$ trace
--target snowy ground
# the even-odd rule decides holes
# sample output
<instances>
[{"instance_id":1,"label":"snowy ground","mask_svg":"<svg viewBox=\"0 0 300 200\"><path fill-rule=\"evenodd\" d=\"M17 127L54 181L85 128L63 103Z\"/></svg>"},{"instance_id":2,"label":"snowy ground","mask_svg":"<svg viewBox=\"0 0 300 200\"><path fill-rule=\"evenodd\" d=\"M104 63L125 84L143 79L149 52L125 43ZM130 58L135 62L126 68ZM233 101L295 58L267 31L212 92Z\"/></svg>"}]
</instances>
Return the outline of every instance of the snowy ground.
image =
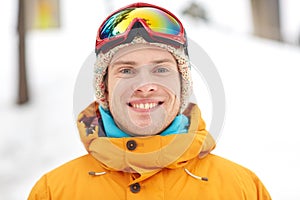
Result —
<instances>
[{"instance_id":1,"label":"snowy ground","mask_svg":"<svg viewBox=\"0 0 300 200\"><path fill-rule=\"evenodd\" d=\"M74 1L64 1L61 8L65 13L62 30L54 30L46 32L34 31L28 35L28 65L31 100L30 104L20 107L15 105L16 76L15 71L16 62L14 54L16 44L15 25L10 21L3 21L4 26L9 28L2 31L0 41L1 45L0 90L0 120L1 124L0 157L0 200L26 199L33 185L42 174L67 161L85 153L76 130L72 110L74 86L77 74L83 62L93 49L95 35L97 27L108 9L102 6L103 1L95 1L90 4L85 4ZM300 137L299 118L300 108L299 80L300 49L294 47L250 37L234 32L217 32L218 28L208 27L200 23L193 22L185 18L187 30L191 38L199 43L206 51L214 62L223 81L226 97L226 119L222 134L214 153L232 160L249 168L259 176L270 192L274 200L295 200L300 199L299 185L300 174L299 169ZM6 16L3 18L14 19L15 4L7 4ZM120 7L110 3L111 8ZM168 7L167 2L162 5Z\"/></svg>"}]
</instances>

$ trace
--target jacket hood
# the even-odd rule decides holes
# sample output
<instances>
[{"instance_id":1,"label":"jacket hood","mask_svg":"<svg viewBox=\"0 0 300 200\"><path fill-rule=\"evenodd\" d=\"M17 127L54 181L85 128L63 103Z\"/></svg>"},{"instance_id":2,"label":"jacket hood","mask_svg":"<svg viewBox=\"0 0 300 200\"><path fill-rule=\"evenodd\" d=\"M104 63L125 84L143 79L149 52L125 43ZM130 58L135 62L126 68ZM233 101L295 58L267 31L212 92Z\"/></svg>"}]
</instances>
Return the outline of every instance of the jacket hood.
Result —
<instances>
[{"instance_id":1,"label":"jacket hood","mask_svg":"<svg viewBox=\"0 0 300 200\"><path fill-rule=\"evenodd\" d=\"M192 159L196 157L202 158L208 154L215 146L215 141L205 128L205 122L202 120L199 108L194 104L190 104L183 113L185 115L189 118L190 122L188 133L182 134L173 134L165 136L158 135L142 137L116 138L110 138L105 136L104 130L100 113L98 109L99 103L94 102L78 115L77 125L80 135L80 137L87 151L100 162L103 167L108 170L120 171L132 173L137 173L144 177L144 179L158 172L163 168L178 168L184 166Z\"/></svg>"}]
</instances>

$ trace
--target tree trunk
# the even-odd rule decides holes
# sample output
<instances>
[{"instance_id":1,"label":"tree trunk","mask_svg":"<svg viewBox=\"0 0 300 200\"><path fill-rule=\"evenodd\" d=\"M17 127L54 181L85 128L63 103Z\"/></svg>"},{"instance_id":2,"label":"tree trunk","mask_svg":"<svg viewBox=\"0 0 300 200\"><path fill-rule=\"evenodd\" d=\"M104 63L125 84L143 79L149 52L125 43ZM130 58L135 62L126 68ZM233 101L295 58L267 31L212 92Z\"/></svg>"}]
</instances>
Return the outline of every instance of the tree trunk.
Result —
<instances>
[{"instance_id":1,"label":"tree trunk","mask_svg":"<svg viewBox=\"0 0 300 200\"><path fill-rule=\"evenodd\" d=\"M251 0L252 12L253 25L254 29L254 34L257 36L261 37L275 40L282 41L281 33L280 29L280 9L279 0Z\"/></svg>"},{"instance_id":2,"label":"tree trunk","mask_svg":"<svg viewBox=\"0 0 300 200\"><path fill-rule=\"evenodd\" d=\"M18 13L18 27L17 27L19 39L18 53L19 55L19 69L18 88L18 96L17 103L19 104L23 104L27 102L28 102L29 98L28 93L27 79L26 74L26 60L25 56L26 56L25 52L26 48L25 43L26 32L25 21L25 7L24 0L19 0Z\"/></svg>"}]
</instances>

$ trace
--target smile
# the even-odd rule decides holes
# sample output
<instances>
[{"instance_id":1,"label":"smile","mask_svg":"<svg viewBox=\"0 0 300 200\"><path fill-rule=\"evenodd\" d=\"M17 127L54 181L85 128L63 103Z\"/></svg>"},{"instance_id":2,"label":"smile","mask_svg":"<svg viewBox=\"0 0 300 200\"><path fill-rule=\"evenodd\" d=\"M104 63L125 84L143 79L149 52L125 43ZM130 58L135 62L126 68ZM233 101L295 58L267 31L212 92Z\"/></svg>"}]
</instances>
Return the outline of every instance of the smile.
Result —
<instances>
[{"instance_id":1,"label":"smile","mask_svg":"<svg viewBox=\"0 0 300 200\"><path fill-rule=\"evenodd\" d=\"M129 106L135 109L140 110L148 110L153 109L157 107L162 104L164 103L162 101L154 102L142 102L134 101L136 102L131 102L127 104Z\"/></svg>"}]
</instances>

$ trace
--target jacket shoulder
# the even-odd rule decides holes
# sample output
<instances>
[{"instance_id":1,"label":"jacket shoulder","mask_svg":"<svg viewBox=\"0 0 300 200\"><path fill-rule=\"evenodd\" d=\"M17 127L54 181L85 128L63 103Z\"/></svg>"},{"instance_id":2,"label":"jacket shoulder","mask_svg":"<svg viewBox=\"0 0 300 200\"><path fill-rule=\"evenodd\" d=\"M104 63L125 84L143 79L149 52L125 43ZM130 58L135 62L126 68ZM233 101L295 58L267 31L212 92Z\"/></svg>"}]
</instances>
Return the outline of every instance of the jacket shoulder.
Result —
<instances>
[{"instance_id":1,"label":"jacket shoulder","mask_svg":"<svg viewBox=\"0 0 300 200\"><path fill-rule=\"evenodd\" d=\"M260 199L267 200L271 198L267 190L261 181L256 174L247 168L243 166L222 157L212 154L208 154L207 156L201 159L197 159L193 166L196 173L200 173L208 178L209 185L216 189L216 191L223 191L223 193L234 194L238 194L246 199Z\"/></svg>"},{"instance_id":2,"label":"jacket shoulder","mask_svg":"<svg viewBox=\"0 0 300 200\"><path fill-rule=\"evenodd\" d=\"M79 185L79 180L82 181L80 184L85 184L84 181L88 180L89 174L87 174L91 171L96 171L103 170L98 161L94 159L91 155L84 155L84 156L77 158L62 165L43 175L36 183L32 189L29 195L28 200L34 200L41 199L45 200L56 199L53 197L60 193L60 191L65 191L65 189L70 187L70 186L74 187L78 183ZM82 178L86 176L88 178Z\"/></svg>"}]
</instances>

